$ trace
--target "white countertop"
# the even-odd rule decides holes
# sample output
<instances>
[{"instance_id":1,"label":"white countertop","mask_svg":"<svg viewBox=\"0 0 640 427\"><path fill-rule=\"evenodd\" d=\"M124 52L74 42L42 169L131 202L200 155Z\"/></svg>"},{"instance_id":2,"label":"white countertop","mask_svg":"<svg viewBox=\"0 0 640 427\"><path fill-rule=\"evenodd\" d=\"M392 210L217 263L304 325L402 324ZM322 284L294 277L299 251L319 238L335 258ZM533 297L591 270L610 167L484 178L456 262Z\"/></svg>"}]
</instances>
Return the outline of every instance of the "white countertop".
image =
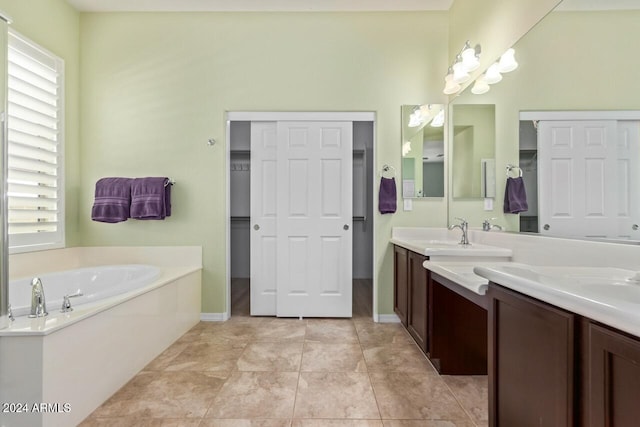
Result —
<instances>
[{"instance_id":1,"label":"white countertop","mask_svg":"<svg viewBox=\"0 0 640 427\"><path fill-rule=\"evenodd\" d=\"M478 266L493 266L506 264L511 265L516 265L516 263L504 262L465 262L451 261L447 262L426 260L423 264L425 268L479 295L485 295L488 287L488 280L474 273L474 268Z\"/></svg>"},{"instance_id":2,"label":"white countertop","mask_svg":"<svg viewBox=\"0 0 640 427\"><path fill-rule=\"evenodd\" d=\"M468 245L463 245L455 240L442 240L404 237L392 237L389 242L425 256L478 257L510 257L513 252L509 249L488 245L472 243Z\"/></svg>"},{"instance_id":3,"label":"white countertop","mask_svg":"<svg viewBox=\"0 0 640 427\"><path fill-rule=\"evenodd\" d=\"M640 337L640 281L637 280L636 271L609 267L592 267L534 266L517 263L496 264L490 265L478 265L472 270L478 275L492 282L556 306Z\"/></svg>"}]
</instances>

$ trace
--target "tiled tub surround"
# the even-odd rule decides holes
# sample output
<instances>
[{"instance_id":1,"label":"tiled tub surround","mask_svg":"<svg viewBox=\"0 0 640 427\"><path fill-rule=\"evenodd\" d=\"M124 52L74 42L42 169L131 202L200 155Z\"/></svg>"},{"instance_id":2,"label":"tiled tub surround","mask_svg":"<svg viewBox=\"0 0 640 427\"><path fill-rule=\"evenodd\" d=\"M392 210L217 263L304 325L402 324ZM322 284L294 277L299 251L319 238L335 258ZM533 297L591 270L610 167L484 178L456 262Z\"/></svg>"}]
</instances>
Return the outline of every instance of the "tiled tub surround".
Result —
<instances>
[{"instance_id":1,"label":"tiled tub surround","mask_svg":"<svg viewBox=\"0 0 640 427\"><path fill-rule=\"evenodd\" d=\"M76 425L158 355L199 321L201 306L201 267L202 253L200 247L93 247L89 248L75 248L10 256L11 277L35 276L43 271L59 271L93 265L106 265L132 263L156 265L161 268L161 276L148 286L128 294L108 298L97 304L90 304L92 311L79 306L69 314L58 313L59 307L48 307L49 317L36 319L18 318L10 328L0 331L0 402L31 403L70 404L70 412L48 413L2 413L1 426L49 426Z\"/></svg>"}]
</instances>

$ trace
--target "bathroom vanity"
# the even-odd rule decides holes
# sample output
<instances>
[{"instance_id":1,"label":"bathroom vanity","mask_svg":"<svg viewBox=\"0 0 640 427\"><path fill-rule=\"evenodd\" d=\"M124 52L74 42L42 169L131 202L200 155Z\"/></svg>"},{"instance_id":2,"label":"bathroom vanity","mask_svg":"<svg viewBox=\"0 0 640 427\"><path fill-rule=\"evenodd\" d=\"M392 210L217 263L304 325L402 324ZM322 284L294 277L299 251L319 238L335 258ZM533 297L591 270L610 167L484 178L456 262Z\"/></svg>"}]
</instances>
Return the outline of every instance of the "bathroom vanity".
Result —
<instances>
[{"instance_id":1,"label":"bathroom vanity","mask_svg":"<svg viewBox=\"0 0 640 427\"><path fill-rule=\"evenodd\" d=\"M592 276L585 272L588 268L535 268L523 271L478 267L478 273L491 279L487 295L489 299L489 409L492 426L530 425L569 426L637 426L639 413L637 392L640 387L640 335L637 331L640 325L637 321L625 322L623 331L608 324L620 321L607 319L612 310L625 309L624 304L636 304L640 293L639 284L626 280L634 272L615 269L621 277L612 276L617 272L602 272L602 277ZM559 298L546 297L544 301L529 295L539 291L536 284L542 283L559 293ZM591 286L618 286L601 299L589 294ZM615 305L606 299L616 298L616 294L624 295L625 301ZM531 287L525 294L509 288L523 289L529 280ZM629 292L620 291L629 285ZM571 290L577 284L581 288Z\"/></svg>"},{"instance_id":2,"label":"bathroom vanity","mask_svg":"<svg viewBox=\"0 0 640 427\"><path fill-rule=\"evenodd\" d=\"M487 281L473 274L472 267L489 258L497 262L508 260L511 254L511 250L480 244L463 246L450 234L428 234L428 228L422 235L418 232L394 228L394 235L391 241L394 245L394 311L422 351L427 355L436 369L442 374L477 375L487 374L487 315L488 299L484 296ZM460 260L469 272L466 281L467 287L431 270L430 260L443 260L442 265L453 259ZM469 259L476 259L476 263L463 263Z\"/></svg>"}]
</instances>

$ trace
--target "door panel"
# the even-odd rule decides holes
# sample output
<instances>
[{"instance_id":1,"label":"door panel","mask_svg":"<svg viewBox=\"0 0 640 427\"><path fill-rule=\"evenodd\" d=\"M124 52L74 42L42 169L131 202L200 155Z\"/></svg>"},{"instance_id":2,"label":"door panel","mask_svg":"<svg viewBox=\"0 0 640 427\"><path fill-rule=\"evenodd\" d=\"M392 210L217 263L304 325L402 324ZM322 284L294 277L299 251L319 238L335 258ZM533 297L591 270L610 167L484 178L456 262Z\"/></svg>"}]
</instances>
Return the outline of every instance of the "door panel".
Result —
<instances>
[{"instance_id":1,"label":"door panel","mask_svg":"<svg viewBox=\"0 0 640 427\"><path fill-rule=\"evenodd\" d=\"M352 282L351 265L352 251L352 122L278 122L278 176L279 188L286 188L288 192L280 191L277 196L278 214L277 219L279 260L277 267L278 274L277 315L285 317L351 317Z\"/></svg>"},{"instance_id":2,"label":"door panel","mask_svg":"<svg viewBox=\"0 0 640 427\"><path fill-rule=\"evenodd\" d=\"M251 218L250 243L250 309L251 315L276 315L276 273L277 251L276 228L277 206L276 202L277 186L277 127L275 122L251 122L251 193L250 214Z\"/></svg>"}]
</instances>

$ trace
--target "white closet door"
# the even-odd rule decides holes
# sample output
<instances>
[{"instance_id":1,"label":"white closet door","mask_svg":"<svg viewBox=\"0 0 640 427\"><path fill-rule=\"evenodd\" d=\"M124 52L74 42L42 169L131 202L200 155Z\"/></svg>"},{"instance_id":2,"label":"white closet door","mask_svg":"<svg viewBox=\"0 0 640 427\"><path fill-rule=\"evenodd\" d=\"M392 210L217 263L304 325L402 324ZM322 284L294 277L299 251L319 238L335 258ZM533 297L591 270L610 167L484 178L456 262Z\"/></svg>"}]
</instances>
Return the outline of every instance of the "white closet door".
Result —
<instances>
[{"instance_id":1,"label":"white closet door","mask_svg":"<svg viewBox=\"0 0 640 427\"><path fill-rule=\"evenodd\" d=\"M615 120L608 121L539 121L538 128L540 233L558 236L587 237L617 237L617 223L618 209L616 194L618 182L617 173L618 160L617 155L617 124Z\"/></svg>"},{"instance_id":2,"label":"white closet door","mask_svg":"<svg viewBox=\"0 0 640 427\"><path fill-rule=\"evenodd\" d=\"M250 243L250 309L251 315L276 315L276 267L277 255L276 232L276 220L277 208L276 204L277 184L277 155L278 143L276 122L251 122L251 195L250 214L251 218Z\"/></svg>"},{"instance_id":3,"label":"white closet door","mask_svg":"<svg viewBox=\"0 0 640 427\"><path fill-rule=\"evenodd\" d=\"M352 122L292 122L278 122L278 137L277 254L277 315L284 317L351 317L352 299Z\"/></svg>"},{"instance_id":4,"label":"white closet door","mask_svg":"<svg viewBox=\"0 0 640 427\"><path fill-rule=\"evenodd\" d=\"M617 175L616 190L618 196L617 205L617 237L624 239L640 240L640 195L637 190L640 182L640 121L619 121L617 129L617 160L616 171Z\"/></svg>"}]
</instances>

